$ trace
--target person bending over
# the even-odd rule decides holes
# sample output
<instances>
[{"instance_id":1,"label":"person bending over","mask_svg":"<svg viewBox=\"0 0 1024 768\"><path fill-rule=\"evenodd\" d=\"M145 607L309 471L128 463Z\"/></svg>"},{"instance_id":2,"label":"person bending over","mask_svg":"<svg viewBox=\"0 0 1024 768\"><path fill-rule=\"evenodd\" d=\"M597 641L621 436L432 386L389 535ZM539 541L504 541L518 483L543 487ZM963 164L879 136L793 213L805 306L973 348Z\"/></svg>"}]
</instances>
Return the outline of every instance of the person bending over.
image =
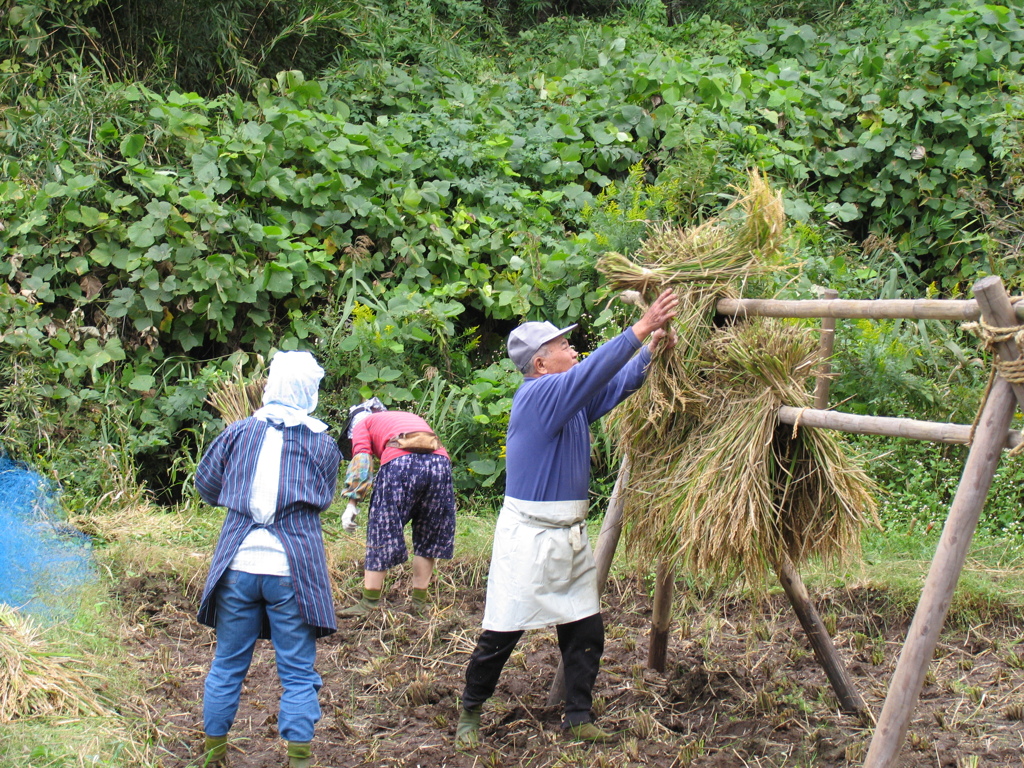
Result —
<instances>
[{"instance_id":1,"label":"person bending over","mask_svg":"<svg viewBox=\"0 0 1024 768\"><path fill-rule=\"evenodd\" d=\"M387 571L409 559L403 529L408 522L412 524L413 557L411 601L414 613L422 613L429 608L428 588L436 559L449 559L453 556L455 527L455 502L450 458L438 439L425 420L412 413L386 410L376 397L350 408L351 417L346 437L351 439L351 457L342 496L349 498L342 525L350 532L355 531L358 504L372 487L367 522L365 566L362 598L339 613L344 617L364 616L379 606ZM372 472L372 458L379 459L379 471L374 479Z\"/></svg>"}]
</instances>

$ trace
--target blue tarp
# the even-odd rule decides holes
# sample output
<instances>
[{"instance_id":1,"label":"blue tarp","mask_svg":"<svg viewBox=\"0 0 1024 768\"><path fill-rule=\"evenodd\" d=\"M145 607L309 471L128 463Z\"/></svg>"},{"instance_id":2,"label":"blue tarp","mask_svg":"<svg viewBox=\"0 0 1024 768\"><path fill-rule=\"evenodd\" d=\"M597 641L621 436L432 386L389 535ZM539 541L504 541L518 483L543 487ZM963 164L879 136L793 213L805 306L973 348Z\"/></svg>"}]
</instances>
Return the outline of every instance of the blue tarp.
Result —
<instances>
[{"instance_id":1,"label":"blue tarp","mask_svg":"<svg viewBox=\"0 0 1024 768\"><path fill-rule=\"evenodd\" d=\"M89 538L61 522L57 514L58 489L55 484L32 470L24 463L15 461L0 453L0 601L43 620L54 620L76 609L80 588L95 578Z\"/></svg>"}]
</instances>

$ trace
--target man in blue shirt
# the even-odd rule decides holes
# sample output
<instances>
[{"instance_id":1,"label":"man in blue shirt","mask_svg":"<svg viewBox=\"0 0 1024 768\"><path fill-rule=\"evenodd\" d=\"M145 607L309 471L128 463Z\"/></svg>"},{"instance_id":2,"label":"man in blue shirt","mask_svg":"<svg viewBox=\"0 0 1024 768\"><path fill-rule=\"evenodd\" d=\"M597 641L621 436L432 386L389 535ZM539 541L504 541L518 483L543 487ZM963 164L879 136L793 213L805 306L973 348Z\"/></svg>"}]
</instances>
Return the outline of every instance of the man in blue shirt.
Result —
<instances>
[{"instance_id":1,"label":"man in blue shirt","mask_svg":"<svg viewBox=\"0 0 1024 768\"><path fill-rule=\"evenodd\" d=\"M197 467L195 485L205 502L228 509L205 586L198 619L217 630L215 654L204 688L204 766L227 765L227 733L232 726L257 638L269 638L274 644L276 665L283 689L278 716L278 731L287 742L290 768L307 768L311 762L310 742L321 714L317 698L322 681L314 668L316 639L337 630L319 514L330 505L335 492L341 453L323 422L309 415L317 407L319 383L325 373L309 352L278 352L271 361L262 407L253 416L232 423L215 439Z\"/></svg>"},{"instance_id":2,"label":"man in blue shirt","mask_svg":"<svg viewBox=\"0 0 1024 768\"><path fill-rule=\"evenodd\" d=\"M462 711L456 733L457 748L478 746L482 703L493 694L504 665L525 630L555 625L565 670L567 692L563 727L579 740L606 741L612 737L592 723L592 690L603 650L604 636L594 560L585 528L590 470L589 426L642 385L654 345L675 342L664 326L674 317L678 299L671 291L664 291L633 326L580 361L565 335L577 326L560 329L548 322L526 322L513 331L507 343L510 357L525 377L513 400L506 443L506 496L495 530L482 633L467 668Z\"/></svg>"}]
</instances>

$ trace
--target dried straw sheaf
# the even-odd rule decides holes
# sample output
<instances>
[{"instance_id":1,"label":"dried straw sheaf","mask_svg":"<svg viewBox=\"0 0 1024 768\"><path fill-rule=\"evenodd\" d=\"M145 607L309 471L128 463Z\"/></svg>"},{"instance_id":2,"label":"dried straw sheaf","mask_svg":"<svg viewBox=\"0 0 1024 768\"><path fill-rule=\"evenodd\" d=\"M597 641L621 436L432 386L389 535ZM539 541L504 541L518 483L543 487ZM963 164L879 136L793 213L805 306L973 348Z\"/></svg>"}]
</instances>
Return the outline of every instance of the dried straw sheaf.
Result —
<instances>
[{"instance_id":1,"label":"dried straw sheaf","mask_svg":"<svg viewBox=\"0 0 1024 768\"><path fill-rule=\"evenodd\" d=\"M97 697L86 681L87 675L85 660L57 655L43 639L40 631L33 622L8 605L0 604L0 723L7 723L16 719L42 715L84 715L105 716L114 714Z\"/></svg>"},{"instance_id":2,"label":"dried straw sheaf","mask_svg":"<svg viewBox=\"0 0 1024 768\"><path fill-rule=\"evenodd\" d=\"M784 553L797 562L811 555L836 556L855 549L861 525L875 514L871 482L828 433L810 429L794 435L778 427L778 405L810 405L806 382L816 361L817 335L807 328L761 318L716 330L713 321L718 298L737 295L747 279L776 268L773 262L783 238L784 213L781 199L756 172L750 173L749 184L720 218L690 229L661 230L643 244L640 265L618 254L605 255L597 265L612 288L639 293L641 306L667 287L681 297L675 325L679 341L673 349L655 354L647 384L616 413L612 425L630 462L630 483L625 505L629 545L647 557L680 561L704 573L726 576L742 570L752 577L778 565Z\"/></svg>"},{"instance_id":3,"label":"dried straw sheaf","mask_svg":"<svg viewBox=\"0 0 1024 768\"><path fill-rule=\"evenodd\" d=\"M679 338L674 348L657 353L646 385L617 416L613 424L634 460L634 476L643 486L644 464L665 461L667 451L677 450L690 427L702 418L706 398L697 361L703 343L711 336L715 304L720 297L738 295L736 286L750 277L775 269L772 260L781 247L785 217L781 198L755 170L749 173L748 186L720 216L692 229L664 228L645 241L641 249L643 264L635 263L618 253L608 253L598 261L597 268L612 288L641 295L640 306L667 288L675 290L680 299L675 324Z\"/></svg>"},{"instance_id":4,"label":"dried straw sheaf","mask_svg":"<svg viewBox=\"0 0 1024 768\"><path fill-rule=\"evenodd\" d=\"M229 424L252 415L262 405L262 397L266 382L264 376L248 383L243 376L239 368L232 377L221 381L212 388L207 398L207 402L215 408L221 416L225 423Z\"/></svg>"},{"instance_id":5,"label":"dried straw sheaf","mask_svg":"<svg viewBox=\"0 0 1024 768\"><path fill-rule=\"evenodd\" d=\"M712 292L726 284L734 283L765 267L765 259L778 252L783 236L784 212L782 199L755 170L748 175L749 184L720 216L699 226L684 229L671 227L663 228L645 241L642 247L643 265L635 264L621 254L609 253L600 259L597 266L612 287L623 290L635 290L644 295L655 295L666 288L681 288L683 292Z\"/></svg>"},{"instance_id":6,"label":"dried straw sheaf","mask_svg":"<svg viewBox=\"0 0 1024 768\"><path fill-rule=\"evenodd\" d=\"M811 556L838 558L858 551L861 527L875 519L874 485L831 433L821 430L798 430L778 424L777 412L781 404L807 408L812 402L805 383L818 361L816 333L811 329L768 318L754 318L719 331L703 346L701 358L710 417L693 425L672 464L660 468L663 473L634 511L630 542L642 551L677 560L696 573L726 577L741 571L754 580L781 564L785 554L797 563Z\"/></svg>"}]
</instances>

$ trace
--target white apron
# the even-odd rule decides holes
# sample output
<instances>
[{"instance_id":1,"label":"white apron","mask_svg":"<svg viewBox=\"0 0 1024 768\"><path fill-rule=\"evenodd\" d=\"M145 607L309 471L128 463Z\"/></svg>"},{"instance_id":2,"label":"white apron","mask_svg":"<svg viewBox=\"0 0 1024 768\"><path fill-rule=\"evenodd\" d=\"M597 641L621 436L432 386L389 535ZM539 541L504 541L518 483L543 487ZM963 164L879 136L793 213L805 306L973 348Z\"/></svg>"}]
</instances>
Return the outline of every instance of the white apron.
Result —
<instances>
[{"instance_id":1,"label":"white apron","mask_svg":"<svg viewBox=\"0 0 1024 768\"><path fill-rule=\"evenodd\" d=\"M599 613L600 607L595 560L588 539L585 520L588 505L586 500L549 502L523 501L506 496L495 529L483 623L483 629L502 632L531 629L572 622Z\"/></svg>"}]
</instances>

